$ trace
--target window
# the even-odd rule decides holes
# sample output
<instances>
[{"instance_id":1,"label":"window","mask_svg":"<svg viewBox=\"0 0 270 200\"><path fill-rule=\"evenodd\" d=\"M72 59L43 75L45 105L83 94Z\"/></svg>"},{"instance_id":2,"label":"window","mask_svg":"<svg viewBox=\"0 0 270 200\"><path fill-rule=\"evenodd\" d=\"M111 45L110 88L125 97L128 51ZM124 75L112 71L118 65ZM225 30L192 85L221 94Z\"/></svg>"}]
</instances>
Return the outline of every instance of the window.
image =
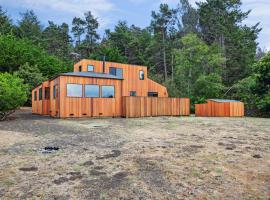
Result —
<instances>
[{"instance_id":1,"label":"window","mask_svg":"<svg viewBox=\"0 0 270 200\"><path fill-rule=\"evenodd\" d=\"M123 69L121 68L110 67L109 70L109 74L114 75L120 78L123 78Z\"/></svg>"},{"instance_id":2,"label":"window","mask_svg":"<svg viewBox=\"0 0 270 200\"><path fill-rule=\"evenodd\" d=\"M144 80L144 71L140 70L139 73L139 78L140 80Z\"/></svg>"},{"instance_id":3,"label":"window","mask_svg":"<svg viewBox=\"0 0 270 200\"><path fill-rule=\"evenodd\" d=\"M114 98L114 86L101 86L102 88L102 98Z\"/></svg>"},{"instance_id":4,"label":"window","mask_svg":"<svg viewBox=\"0 0 270 200\"><path fill-rule=\"evenodd\" d=\"M158 97L158 92L148 92L148 97Z\"/></svg>"},{"instance_id":5,"label":"window","mask_svg":"<svg viewBox=\"0 0 270 200\"><path fill-rule=\"evenodd\" d=\"M136 91L130 91L130 96L136 96Z\"/></svg>"},{"instance_id":6,"label":"window","mask_svg":"<svg viewBox=\"0 0 270 200\"><path fill-rule=\"evenodd\" d=\"M49 87L45 87L45 99L48 100L50 99L50 88Z\"/></svg>"},{"instance_id":7,"label":"window","mask_svg":"<svg viewBox=\"0 0 270 200\"><path fill-rule=\"evenodd\" d=\"M42 100L42 88L40 88L39 91L39 100Z\"/></svg>"},{"instance_id":8,"label":"window","mask_svg":"<svg viewBox=\"0 0 270 200\"><path fill-rule=\"evenodd\" d=\"M67 96L70 97L82 97L82 85L80 84L67 84Z\"/></svg>"},{"instance_id":9,"label":"window","mask_svg":"<svg viewBox=\"0 0 270 200\"><path fill-rule=\"evenodd\" d=\"M79 69L78 69L80 73L82 70L82 66L79 66Z\"/></svg>"},{"instance_id":10,"label":"window","mask_svg":"<svg viewBox=\"0 0 270 200\"><path fill-rule=\"evenodd\" d=\"M87 68L88 73L89 72L93 72L94 70L94 66L92 65L88 65Z\"/></svg>"},{"instance_id":11,"label":"window","mask_svg":"<svg viewBox=\"0 0 270 200\"><path fill-rule=\"evenodd\" d=\"M90 97L94 98L95 97L99 97L99 85L85 85L85 97Z\"/></svg>"},{"instance_id":12,"label":"window","mask_svg":"<svg viewBox=\"0 0 270 200\"><path fill-rule=\"evenodd\" d=\"M57 98L57 92L58 88L57 85L54 85L53 88L53 97L54 99Z\"/></svg>"},{"instance_id":13,"label":"window","mask_svg":"<svg viewBox=\"0 0 270 200\"><path fill-rule=\"evenodd\" d=\"M35 91L34 94L34 101L38 100L37 99L37 91Z\"/></svg>"}]
</instances>

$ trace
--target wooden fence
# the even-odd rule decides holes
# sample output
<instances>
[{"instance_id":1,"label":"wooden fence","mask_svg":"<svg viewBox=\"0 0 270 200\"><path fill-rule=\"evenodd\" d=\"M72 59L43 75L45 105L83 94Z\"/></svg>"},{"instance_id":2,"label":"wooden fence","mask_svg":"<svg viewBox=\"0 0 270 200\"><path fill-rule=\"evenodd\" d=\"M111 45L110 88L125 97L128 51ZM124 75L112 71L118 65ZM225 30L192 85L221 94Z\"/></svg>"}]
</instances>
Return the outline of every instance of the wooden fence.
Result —
<instances>
[{"instance_id":1,"label":"wooden fence","mask_svg":"<svg viewBox=\"0 0 270 200\"><path fill-rule=\"evenodd\" d=\"M182 98L150 97L122 97L122 103L123 101L122 108L122 113L124 117L140 117L161 116L186 116L190 115L190 99L186 98Z\"/></svg>"}]
</instances>

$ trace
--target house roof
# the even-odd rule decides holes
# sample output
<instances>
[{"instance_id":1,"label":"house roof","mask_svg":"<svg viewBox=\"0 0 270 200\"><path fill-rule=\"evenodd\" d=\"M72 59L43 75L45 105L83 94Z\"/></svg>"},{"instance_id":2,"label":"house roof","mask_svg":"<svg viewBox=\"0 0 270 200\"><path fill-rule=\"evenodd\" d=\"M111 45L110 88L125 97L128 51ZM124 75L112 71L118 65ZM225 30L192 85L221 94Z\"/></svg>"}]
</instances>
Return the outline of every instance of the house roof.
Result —
<instances>
[{"instance_id":1,"label":"house roof","mask_svg":"<svg viewBox=\"0 0 270 200\"><path fill-rule=\"evenodd\" d=\"M124 80L122 79L124 78L120 77L114 75L103 73L87 72L70 72L66 73L62 73L57 76L72 76L87 77L98 78L113 79Z\"/></svg>"},{"instance_id":2,"label":"house roof","mask_svg":"<svg viewBox=\"0 0 270 200\"><path fill-rule=\"evenodd\" d=\"M237 100L221 99L208 99L208 100L221 103L232 102L241 102Z\"/></svg>"}]
</instances>

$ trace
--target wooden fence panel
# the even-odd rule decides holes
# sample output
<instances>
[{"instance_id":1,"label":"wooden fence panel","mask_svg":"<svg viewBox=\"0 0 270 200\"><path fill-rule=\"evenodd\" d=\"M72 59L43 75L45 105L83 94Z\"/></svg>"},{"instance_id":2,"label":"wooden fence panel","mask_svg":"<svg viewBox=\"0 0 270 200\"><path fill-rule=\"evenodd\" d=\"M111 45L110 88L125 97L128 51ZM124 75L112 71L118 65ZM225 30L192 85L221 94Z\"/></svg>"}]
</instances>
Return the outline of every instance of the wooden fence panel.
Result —
<instances>
[{"instance_id":1,"label":"wooden fence panel","mask_svg":"<svg viewBox=\"0 0 270 200\"><path fill-rule=\"evenodd\" d=\"M190 103L188 98L180 99L182 98L172 98L152 97L123 97L123 109L122 107L123 114L121 114L125 117L139 117L160 116L172 116L189 115L190 113Z\"/></svg>"}]
</instances>

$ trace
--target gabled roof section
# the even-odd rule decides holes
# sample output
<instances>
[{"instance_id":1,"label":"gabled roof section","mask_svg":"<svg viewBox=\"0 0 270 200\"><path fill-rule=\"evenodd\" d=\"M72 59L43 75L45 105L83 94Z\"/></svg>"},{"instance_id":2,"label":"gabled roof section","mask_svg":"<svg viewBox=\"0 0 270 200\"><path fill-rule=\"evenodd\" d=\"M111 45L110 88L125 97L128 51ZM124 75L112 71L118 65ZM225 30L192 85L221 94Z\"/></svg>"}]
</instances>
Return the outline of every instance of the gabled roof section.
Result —
<instances>
[{"instance_id":1,"label":"gabled roof section","mask_svg":"<svg viewBox=\"0 0 270 200\"><path fill-rule=\"evenodd\" d=\"M233 102L241 102L237 100L220 99L209 99L207 100L212 101L220 103Z\"/></svg>"},{"instance_id":2,"label":"gabled roof section","mask_svg":"<svg viewBox=\"0 0 270 200\"><path fill-rule=\"evenodd\" d=\"M104 73L87 72L86 72L70 72L66 73L62 73L58 75L61 76L70 76L85 77L99 78L110 79L114 79L123 80L123 78L113 75Z\"/></svg>"}]
</instances>

